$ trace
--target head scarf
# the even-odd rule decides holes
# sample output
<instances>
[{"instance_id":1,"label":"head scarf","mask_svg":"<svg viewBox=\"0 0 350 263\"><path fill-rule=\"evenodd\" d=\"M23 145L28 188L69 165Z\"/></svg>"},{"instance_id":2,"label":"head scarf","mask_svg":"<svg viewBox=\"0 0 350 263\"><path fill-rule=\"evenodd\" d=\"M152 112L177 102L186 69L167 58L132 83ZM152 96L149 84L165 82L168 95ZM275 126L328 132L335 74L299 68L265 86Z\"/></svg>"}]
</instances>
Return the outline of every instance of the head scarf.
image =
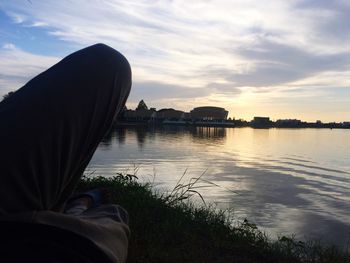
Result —
<instances>
[{"instance_id":1,"label":"head scarf","mask_svg":"<svg viewBox=\"0 0 350 263\"><path fill-rule=\"evenodd\" d=\"M131 70L128 62L125 57L115 50L103 44L97 44L76 52L66 57L61 61L31 80L24 86L2 102L0 106L0 214L13 213L36 210L60 210L73 191L78 181L89 162L100 141L111 126L118 113L123 107L130 91L131 83Z\"/></svg>"}]
</instances>

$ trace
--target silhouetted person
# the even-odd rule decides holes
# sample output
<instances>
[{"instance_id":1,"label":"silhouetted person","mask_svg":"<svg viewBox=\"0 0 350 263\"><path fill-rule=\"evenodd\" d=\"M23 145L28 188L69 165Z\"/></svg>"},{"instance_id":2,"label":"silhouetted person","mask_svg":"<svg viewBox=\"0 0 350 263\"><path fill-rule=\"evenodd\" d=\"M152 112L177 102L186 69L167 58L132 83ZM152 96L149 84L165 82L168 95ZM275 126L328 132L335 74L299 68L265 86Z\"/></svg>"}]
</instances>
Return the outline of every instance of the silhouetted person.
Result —
<instances>
[{"instance_id":1,"label":"silhouetted person","mask_svg":"<svg viewBox=\"0 0 350 263\"><path fill-rule=\"evenodd\" d=\"M79 213L64 214L63 211L77 184L99 143L124 105L131 87L131 69L126 59L114 49L102 44L97 44L71 54L58 63L34 78L0 104L0 249L0 262L4 262L1 258L10 257L13 261L25 259L36 258L33 262L124 262L126 258L129 231L126 211L116 205L103 205L95 208L90 204Z\"/></svg>"}]
</instances>

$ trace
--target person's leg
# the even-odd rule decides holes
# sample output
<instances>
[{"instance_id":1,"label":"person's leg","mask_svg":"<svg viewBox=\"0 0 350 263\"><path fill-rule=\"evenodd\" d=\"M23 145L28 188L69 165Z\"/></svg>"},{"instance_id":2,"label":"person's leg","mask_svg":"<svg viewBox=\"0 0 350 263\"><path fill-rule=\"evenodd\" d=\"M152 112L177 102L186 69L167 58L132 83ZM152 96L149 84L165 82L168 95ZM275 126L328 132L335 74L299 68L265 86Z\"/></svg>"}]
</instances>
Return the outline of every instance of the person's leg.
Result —
<instances>
[{"instance_id":1,"label":"person's leg","mask_svg":"<svg viewBox=\"0 0 350 263\"><path fill-rule=\"evenodd\" d=\"M119 53L106 45L98 44L72 54L33 79L7 99L0 103L0 203L0 215L32 211L48 210L61 211L66 201L70 196L99 143L124 105L131 87L131 71L128 61Z\"/></svg>"},{"instance_id":2,"label":"person's leg","mask_svg":"<svg viewBox=\"0 0 350 263\"><path fill-rule=\"evenodd\" d=\"M111 204L112 202L112 197L111 190L108 188L104 188L100 187L102 188L97 188L78 194L76 194L68 200L65 206L64 211L65 214L74 215L80 215L87 210L91 208L93 208L106 204Z\"/></svg>"}]
</instances>

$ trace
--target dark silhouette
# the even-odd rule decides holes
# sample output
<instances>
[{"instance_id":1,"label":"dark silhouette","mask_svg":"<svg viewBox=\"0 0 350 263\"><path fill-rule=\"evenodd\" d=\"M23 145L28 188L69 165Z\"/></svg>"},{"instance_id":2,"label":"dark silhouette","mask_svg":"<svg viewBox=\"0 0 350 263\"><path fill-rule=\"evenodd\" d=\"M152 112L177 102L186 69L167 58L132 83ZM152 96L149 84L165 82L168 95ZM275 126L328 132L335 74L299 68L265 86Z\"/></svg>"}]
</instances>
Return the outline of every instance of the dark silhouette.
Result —
<instances>
[{"instance_id":1,"label":"dark silhouette","mask_svg":"<svg viewBox=\"0 0 350 263\"><path fill-rule=\"evenodd\" d=\"M138 143L139 149L142 149L144 145L146 139L147 131L145 129L141 128L136 128L137 141Z\"/></svg>"},{"instance_id":2,"label":"dark silhouette","mask_svg":"<svg viewBox=\"0 0 350 263\"><path fill-rule=\"evenodd\" d=\"M126 134L126 130L122 128L117 128L115 132L116 132L116 136L118 141L120 145L125 144Z\"/></svg>"},{"instance_id":3,"label":"dark silhouette","mask_svg":"<svg viewBox=\"0 0 350 263\"><path fill-rule=\"evenodd\" d=\"M128 62L120 53L103 44L97 44L74 53L31 80L27 84L0 103L0 165L1 169L0 182L0 230L2 242L0 246L0 262L6 262L1 257L11 256L11 262L17 262L23 259L30 262L125 262L129 229L126 223L125 211L116 205L106 205L89 209L79 215L63 214L65 205L71 196L77 184L99 143L113 123L119 111L123 108L131 87L131 70Z\"/></svg>"},{"instance_id":4,"label":"dark silhouette","mask_svg":"<svg viewBox=\"0 0 350 263\"><path fill-rule=\"evenodd\" d=\"M110 129L105 135L101 141L100 144L100 146L103 146L103 149L110 149L112 144L112 138L114 137L115 131L114 129Z\"/></svg>"},{"instance_id":5,"label":"dark silhouette","mask_svg":"<svg viewBox=\"0 0 350 263\"><path fill-rule=\"evenodd\" d=\"M14 94L16 92L13 91L8 92L7 94L3 95L3 99L1 100L4 100L8 98Z\"/></svg>"},{"instance_id":6,"label":"dark silhouette","mask_svg":"<svg viewBox=\"0 0 350 263\"><path fill-rule=\"evenodd\" d=\"M164 108L157 111L155 107L148 108L144 100L141 100L135 110L125 108L121 113L118 119L120 125L129 126L142 125L161 126L165 125L180 126L213 127L249 127L261 129L276 128L327 128L350 129L350 121L324 123L318 119L316 122L307 122L296 119L279 119L275 121L270 120L270 117L254 117L254 119L250 121L242 120L244 119L227 118L228 112L224 108L213 106L203 106L195 108L189 112L186 112L171 108Z\"/></svg>"},{"instance_id":7,"label":"dark silhouette","mask_svg":"<svg viewBox=\"0 0 350 263\"><path fill-rule=\"evenodd\" d=\"M218 141L225 138L226 136L226 129L221 127L198 127L194 129L193 130L192 134L194 138L204 139L208 140L209 139L213 140L214 139Z\"/></svg>"},{"instance_id":8,"label":"dark silhouette","mask_svg":"<svg viewBox=\"0 0 350 263\"><path fill-rule=\"evenodd\" d=\"M144 101L142 100L141 100L138 105L136 109L137 110L148 110L148 108Z\"/></svg>"}]
</instances>

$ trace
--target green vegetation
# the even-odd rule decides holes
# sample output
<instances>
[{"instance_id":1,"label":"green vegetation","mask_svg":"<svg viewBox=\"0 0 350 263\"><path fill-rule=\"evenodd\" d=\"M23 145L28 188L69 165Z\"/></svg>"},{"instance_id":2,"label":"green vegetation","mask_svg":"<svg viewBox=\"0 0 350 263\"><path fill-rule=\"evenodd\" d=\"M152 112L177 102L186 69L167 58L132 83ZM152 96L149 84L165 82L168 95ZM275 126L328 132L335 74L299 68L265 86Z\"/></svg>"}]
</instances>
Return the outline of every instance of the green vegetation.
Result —
<instances>
[{"instance_id":1,"label":"green vegetation","mask_svg":"<svg viewBox=\"0 0 350 263\"><path fill-rule=\"evenodd\" d=\"M246 220L238 225L232 225L232 215L226 211L218 211L212 207L199 207L192 204L188 201L188 197L198 193L194 189L194 182L185 185L179 184L171 194L156 194L152 189L150 184L141 184L136 180L135 176L118 174L115 178L93 177L83 177L77 190L82 191L97 187L107 187L111 189L114 202L120 204L129 211L131 235L130 240L128 262L153 262L199 262L203 263L230 262L350 262L350 257L348 253L340 251L334 247L323 246L316 242L301 242L285 236L276 241L271 240L254 225Z\"/></svg>"}]
</instances>

